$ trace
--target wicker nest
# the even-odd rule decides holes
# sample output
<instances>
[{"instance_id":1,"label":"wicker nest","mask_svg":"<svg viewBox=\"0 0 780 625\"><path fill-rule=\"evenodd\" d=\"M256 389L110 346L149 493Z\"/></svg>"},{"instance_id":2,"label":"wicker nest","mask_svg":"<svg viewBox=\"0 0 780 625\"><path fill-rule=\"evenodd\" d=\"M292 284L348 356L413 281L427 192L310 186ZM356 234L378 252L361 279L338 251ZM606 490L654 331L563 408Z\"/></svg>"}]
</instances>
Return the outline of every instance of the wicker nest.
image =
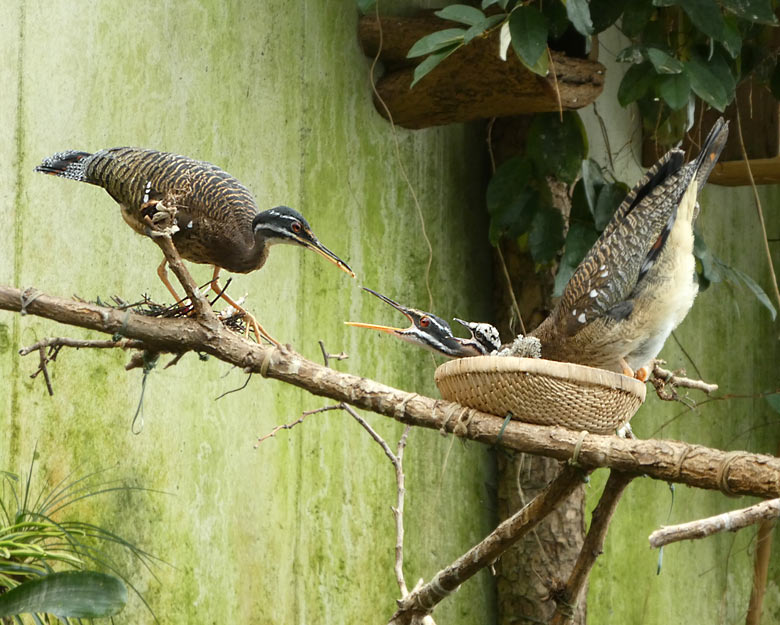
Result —
<instances>
[{"instance_id":1,"label":"wicker nest","mask_svg":"<svg viewBox=\"0 0 780 625\"><path fill-rule=\"evenodd\" d=\"M503 417L509 412L517 419L534 424L562 426L574 430L586 430L593 433L610 433L627 423L644 401L646 392L645 384L635 379L617 373L576 364L530 358L479 356L448 361L436 369L435 380L443 398L471 408Z\"/></svg>"}]
</instances>

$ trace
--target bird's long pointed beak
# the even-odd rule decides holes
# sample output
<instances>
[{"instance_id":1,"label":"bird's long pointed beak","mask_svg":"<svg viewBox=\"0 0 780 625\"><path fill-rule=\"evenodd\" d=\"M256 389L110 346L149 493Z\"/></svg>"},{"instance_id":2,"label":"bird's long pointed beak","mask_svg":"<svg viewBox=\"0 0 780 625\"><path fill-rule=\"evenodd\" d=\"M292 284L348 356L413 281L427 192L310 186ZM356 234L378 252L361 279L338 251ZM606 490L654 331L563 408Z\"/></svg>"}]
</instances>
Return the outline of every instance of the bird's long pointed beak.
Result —
<instances>
[{"instance_id":1,"label":"bird's long pointed beak","mask_svg":"<svg viewBox=\"0 0 780 625\"><path fill-rule=\"evenodd\" d=\"M354 327L358 327L376 330L392 334L405 332L406 328L399 328L374 324L346 321L345 324ZM410 322L410 326L413 326L413 319L405 307L399 304L393 300L367 287L360 287L372 294L402 313Z\"/></svg>"},{"instance_id":2,"label":"bird's long pointed beak","mask_svg":"<svg viewBox=\"0 0 780 625\"><path fill-rule=\"evenodd\" d=\"M403 328L398 328L373 324L358 322L347 321L343 323L348 326L364 328L381 331L387 333L394 334L405 331Z\"/></svg>"},{"instance_id":3,"label":"bird's long pointed beak","mask_svg":"<svg viewBox=\"0 0 780 625\"><path fill-rule=\"evenodd\" d=\"M308 248L314 251L335 264L343 271L348 274L353 278L356 278L355 274L348 265L335 254L325 246L317 239L314 237L312 241L301 239L301 242Z\"/></svg>"}]
</instances>

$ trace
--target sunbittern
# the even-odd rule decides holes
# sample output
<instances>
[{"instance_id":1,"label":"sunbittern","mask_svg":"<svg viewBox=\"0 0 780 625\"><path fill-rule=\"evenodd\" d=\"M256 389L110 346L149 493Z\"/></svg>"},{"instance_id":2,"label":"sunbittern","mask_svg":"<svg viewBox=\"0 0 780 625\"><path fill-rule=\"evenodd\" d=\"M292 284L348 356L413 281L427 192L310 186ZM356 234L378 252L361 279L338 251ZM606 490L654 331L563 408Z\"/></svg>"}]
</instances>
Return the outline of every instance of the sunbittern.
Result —
<instances>
[{"instance_id":1,"label":"sunbittern","mask_svg":"<svg viewBox=\"0 0 780 625\"><path fill-rule=\"evenodd\" d=\"M261 335L276 343L248 312L226 295L219 287L218 279L221 268L236 273L247 273L261 268L266 261L271 245L282 243L301 245L320 254L354 277L350 267L319 241L302 215L289 207L281 206L261 212L249 190L236 179L215 165L183 156L149 149L119 147L102 150L93 154L79 151L60 152L44 160L35 171L93 184L104 188L120 206L122 217L139 234L152 235L151 225L159 218L158 211L171 211L164 203L175 203L175 227L171 229L173 243L181 257L196 263L211 264L215 269L209 286L247 319L247 332L250 324L258 341ZM165 258L156 272L177 302L179 297L167 278Z\"/></svg>"},{"instance_id":2,"label":"sunbittern","mask_svg":"<svg viewBox=\"0 0 780 625\"><path fill-rule=\"evenodd\" d=\"M693 224L699 212L697 198L724 146L728 135L728 124L721 119L715 124L696 159L686 165L682 150L671 150L660 159L635 186L618 208L602 234L574 272L553 312L528 337L540 341L542 358L598 367L644 378L647 374L645 368L658 354L669 335L687 315L698 291L693 252ZM499 335L493 325L459 321L471 330L472 339L460 339L437 328L434 341L428 326L411 328L402 335L399 329L355 323L349 325L384 330L401 338L451 357L493 353ZM404 307L382 297L386 301L411 318ZM453 343L466 343L468 347L452 347ZM447 345L445 350L434 345Z\"/></svg>"},{"instance_id":3,"label":"sunbittern","mask_svg":"<svg viewBox=\"0 0 780 625\"><path fill-rule=\"evenodd\" d=\"M448 323L443 319L430 313L420 310L403 306L391 299L367 287L362 288L368 292L374 295L406 316L410 323L409 328L402 328L357 322L345 322L346 325L371 329L391 334L403 340L451 358L482 355L490 353L484 342L486 339L480 334L478 338L473 329L463 321L473 336L467 339L454 336ZM472 326L487 327L495 329L488 324L471 324ZM499 343L497 331L494 338L497 347Z\"/></svg>"}]
</instances>

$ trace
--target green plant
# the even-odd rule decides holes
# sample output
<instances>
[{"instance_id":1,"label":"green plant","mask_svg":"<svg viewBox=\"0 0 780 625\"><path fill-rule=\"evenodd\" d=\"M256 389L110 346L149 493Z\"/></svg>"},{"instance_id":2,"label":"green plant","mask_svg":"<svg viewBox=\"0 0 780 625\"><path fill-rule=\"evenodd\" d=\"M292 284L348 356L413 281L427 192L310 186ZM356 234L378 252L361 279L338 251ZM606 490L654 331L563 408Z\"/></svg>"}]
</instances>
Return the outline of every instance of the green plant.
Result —
<instances>
[{"instance_id":1,"label":"green plant","mask_svg":"<svg viewBox=\"0 0 780 625\"><path fill-rule=\"evenodd\" d=\"M418 40L409 50L408 58L426 57L414 70L412 87L452 53L473 40L500 30L497 56L505 60L509 47L528 70L544 76L550 71L550 41L582 37L588 50L591 37L614 25L627 36L631 44L618 54L618 59L630 65L621 82L617 99L624 106L637 102L646 136L665 147L678 143L694 123L694 111L708 106L722 111L734 100L737 83L751 78L769 88L776 98L780 96L780 66L769 34L777 23L774 0L548 0L482 0L480 7L454 3L434 13L440 18L464 25L431 33ZM561 259L554 289L559 295L572 272L598 236L629 187L587 157L587 136L576 112L535 115L529 131L525 151L499 166L489 184L486 200L491 219L490 240L495 246L502 236L517 239L539 264ZM701 289L720 280L747 287L775 317L776 311L760 286L746 274L714 258L699 237L695 251ZM574 186L568 227L552 204L548 182L549 178Z\"/></svg>"},{"instance_id":2,"label":"green plant","mask_svg":"<svg viewBox=\"0 0 780 625\"><path fill-rule=\"evenodd\" d=\"M18 611L29 612L34 623L51 622L45 613L54 614L66 623L94 617L115 614L124 604L126 596L125 584L133 589L152 612L147 603L130 582L106 550L109 545L118 545L148 569L156 558L111 531L92 523L66 517L66 511L79 501L114 492L141 490L115 481L97 481L97 472L75 479L71 474L50 489L42 488L35 497L32 489L34 460L23 483L17 475L2 471L2 489L0 493L0 618L13 616L15 622L24 623ZM97 567L110 571L110 575L89 571L87 567ZM58 569L70 570L71 575L63 575Z\"/></svg>"}]
</instances>

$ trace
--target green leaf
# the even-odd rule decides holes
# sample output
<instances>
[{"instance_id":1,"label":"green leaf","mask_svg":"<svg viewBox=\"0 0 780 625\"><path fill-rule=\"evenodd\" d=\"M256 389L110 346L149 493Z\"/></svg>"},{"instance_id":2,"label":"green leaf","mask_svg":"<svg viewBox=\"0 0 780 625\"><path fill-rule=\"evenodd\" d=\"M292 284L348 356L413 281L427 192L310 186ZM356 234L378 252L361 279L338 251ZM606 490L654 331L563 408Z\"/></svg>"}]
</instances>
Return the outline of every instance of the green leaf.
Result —
<instances>
[{"instance_id":1,"label":"green leaf","mask_svg":"<svg viewBox=\"0 0 780 625\"><path fill-rule=\"evenodd\" d=\"M640 99L646 94L652 85L655 75L652 66L649 62L644 62L638 65L632 65L627 71L622 79L618 89L618 101L624 107L631 103Z\"/></svg>"},{"instance_id":2,"label":"green leaf","mask_svg":"<svg viewBox=\"0 0 780 625\"><path fill-rule=\"evenodd\" d=\"M500 22L506 17L502 14L497 14L485 18L485 19L469 28L464 35L463 40L464 44L467 44L475 38L481 35Z\"/></svg>"},{"instance_id":3,"label":"green leaf","mask_svg":"<svg viewBox=\"0 0 780 625\"><path fill-rule=\"evenodd\" d=\"M622 29L625 35L629 37L636 37L644 30L655 10L651 2L644 1L633 1L629 2L624 11L622 21Z\"/></svg>"},{"instance_id":4,"label":"green leaf","mask_svg":"<svg viewBox=\"0 0 780 625\"><path fill-rule=\"evenodd\" d=\"M615 23L626 8L628 0L590 0L590 13L592 20L594 33L596 34L615 24Z\"/></svg>"},{"instance_id":5,"label":"green leaf","mask_svg":"<svg viewBox=\"0 0 780 625\"><path fill-rule=\"evenodd\" d=\"M491 216L490 233L491 243L495 245L501 236L515 238L527 231L531 224L538 202L538 192L529 184L533 168L526 157L516 156L509 159L499 166L488 184L486 195L486 205Z\"/></svg>"},{"instance_id":6,"label":"green leaf","mask_svg":"<svg viewBox=\"0 0 780 625\"><path fill-rule=\"evenodd\" d=\"M534 116L529 129L526 150L540 175L550 175L569 184L573 183L580 171L582 161L587 155L587 139L582 122L576 112L568 111L563 113L563 120L561 121L558 113L550 113L538 114Z\"/></svg>"},{"instance_id":7,"label":"green leaf","mask_svg":"<svg viewBox=\"0 0 780 625\"><path fill-rule=\"evenodd\" d=\"M661 49L653 47L648 47L645 51L647 58L651 62L657 73L662 74L678 74L682 72L683 66L680 61Z\"/></svg>"},{"instance_id":8,"label":"green leaf","mask_svg":"<svg viewBox=\"0 0 780 625\"><path fill-rule=\"evenodd\" d=\"M617 208L626 196L628 192L628 188L621 183L605 184L599 192L594 212L595 229L600 232L604 230Z\"/></svg>"},{"instance_id":9,"label":"green leaf","mask_svg":"<svg viewBox=\"0 0 780 625\"><path fill-rule=\"evenodd\" d=\"M357 5L360 12L365 15L375 10L376 0L357 0Z\"/></svg>"},{"instance_id":10,"label":"green leaf","mask_svg":"<svg viewBox=\"0 0 780 625\"><path fill-rule=\"evenodd\" d=\"M597 195L600 189L604 186L605 182L600 165L592 159L586 159L582 161L581 172L581 177L584 194L590 215L593 216L595 212Z\"/></svg>"},{"instance_id":11,"label":"green leaf","mask_svg":"<svg viewBox=\"0 0 780 625\"><path fill-rule=\"evenodd\" d=\"M532 222L528 240L530 253L536 263L545 263L554 259L564 242L563 234L564 222L563 217L559 210L548 204L542 204L537 209Z\"/></svg>"},{"instance_id":12,"label":"green leaf","mask_svg":"<svg viewBox=\"0 0 780 625\"><path fill-rule=\"evenodd\" d=\"M591 248L598 238L599 234L592 225L578 222L572 222L566 237L564 251L555 278L553 296L560 296L576 268Z\"/></svg>"},{"instance_id":13,"label":"green leaf","mask_svg":"<svg viewBox=\"0 0 780 625\"><path fill-rule=\"evenodd\" d=\"M658 94L667 104L673 110L678 110L687 105L691 90L690 82L686 73L676 74L661 76L657 84Z\"/></svg>"},{"instance_id":14,"label":"green leaf","mask_svg":"<svg viewBox=\"0 0 780 625\"><path fill-rule=\"evenodd\" d=\"M720 0L725 8L744 20L761 23L770 24L777 24L777 19L773 11L771 0Z\"/></svg>"},{"instance_id":15,"label":"green leaf","mask_svg":"<svg viewBox=\"0 0 780 625\"><path fill-rule=\"evenodd\" d=\"M765 306L770 313L773 322L776 318L777 312L768 296L758 283L754 280L746 273L734 267L731 267L732 270L746 287L751 291L761 304Z\"/></svg>"},{"instance_id":16,"label":"green leaf","mask_svg":"<svg viewBox=\"0 0 780 625\"><path fill-rule=\"evenodd\" d=\"M510 14L509 25L513 49L525 66L541 75L546 75L547 68L536 67L542 55L547 59L546 51L548 31L547 20L537 9L531 6L519 6Z\"/></svg>"},{"instance_id":17,"label":"green leaf","mask_svg":"<svg viewBox=\"0 0 780 625\"><path fill-rule=\"evenodd\" d=\"M123 583L115 576L89 571L69 571L49 574L23 583L0 596L0 617L10 617L30 613L46 613L68 618L96 618L114 615L121 611L127 601L127 592Z\"/></svg>"},{"instance_id":18,"label":"green leaf","mask_svg":"<svg viewBox=\"0 0 780 625\"><path fill-rule=\"evenodd\" d=\"M765 396L766 401L768 402L770 406L775 412L780 413L780 393L776 392Z\"/></svg>"},{"instance_id":19,"label":"green leaf","mask_svg":"<svg viewBox=\"0 0 780 625\"><path fill-rule=\"evenodd\" d=\"M440 63L460 47L461 44L453 44L449 47L441 50L429 56L423 62L416 66L413 76L413 80L410 86L410 89Z\"/></svg>"},{"instance_id":20,"label":"green leaf","mask_svg":"<svg viewBox=\"0 0 780 625\"><path fill-rule=\"evenodd\" d=\"M743 44L742 35L739 29L736 18L732 15L724 16L724 29L722 43L723 47L729 54L735 60L741 53Z\"/></svg>"},{"instance_id":21,"label":"green leaf","mask_svg":"<svg viewBox=\"0 0 780 625\"><path fill-rule=\"evenodd\" d=\"M493 5L498 3L498 0L482 0L481 7L483 10Z\"/></svg>"},{"instance_id":22,"label":"green leaf","mask_svg":"<svg viewBox=\"0 0 780 625\"><path fill-rule=\"evenodd\" d=\"M725 26L721 10L715 0L678 0L675 4L681 6L692 22L695 28L712 38L719 41L723 39Z\"/></svg>"},{"instance_id":23,"label":"green leaf","mask_svg":"<svg viewBox=\"0 0 780 625\"><path fill-rule=\"evenodd\" d=\"M452 28L438 31L425 36L415 42L407 54L407 58L413 58L427 55L433 52L439 51L452 45L461 43L466 30L459 28Z\"/></svg>"},{"instance_id":24,"label":"green leaf","mask_svg":"<svg viewBox=\"0 0 780 625\"><path fill-rule=\"evenodd\" d=\"M685 72L689 79L693 91L703 100L709 104L718 111L723 112L727 105L730 103L732 94L728 91L727 87L713 70L712 63L707 63L698 57L692 57L690 60L684 63Z\"/></svg>"},{"instance_id":25,"label":"green leaf","mask_svg":"<svg viewBox=\"0 0 780 625\"><path fill-rule=\"evenodd\" d=\"M482 11L472 6L461 4L455 4L444 7L440 10L435 12L435 15L443 19L463 23L472 26L484 20L486 17Z\"/></svg>"},{"instance_id":26,"label":"green leaf","mask_svg":"<svg viewBox=\"0 0 780 625\"><path fill-rule=\"evenodd\" d=\"M547 20L550 38L557 38L563 36L570 26L565 7L563 3L558 1L547 1L539 3L539 8Z\"/></svg>"},{"instance_id":27,"label":"green leaf","mask_svg":"<svg viewBox=\"0 0 780 625\"><path fill-rule=\"evenodd\" d=\"M569 20L578 32L585 36L593 34L594 30L591 18L589 5L587 0L566 0L566 9Z\"/></svg>"}]
</instances>

